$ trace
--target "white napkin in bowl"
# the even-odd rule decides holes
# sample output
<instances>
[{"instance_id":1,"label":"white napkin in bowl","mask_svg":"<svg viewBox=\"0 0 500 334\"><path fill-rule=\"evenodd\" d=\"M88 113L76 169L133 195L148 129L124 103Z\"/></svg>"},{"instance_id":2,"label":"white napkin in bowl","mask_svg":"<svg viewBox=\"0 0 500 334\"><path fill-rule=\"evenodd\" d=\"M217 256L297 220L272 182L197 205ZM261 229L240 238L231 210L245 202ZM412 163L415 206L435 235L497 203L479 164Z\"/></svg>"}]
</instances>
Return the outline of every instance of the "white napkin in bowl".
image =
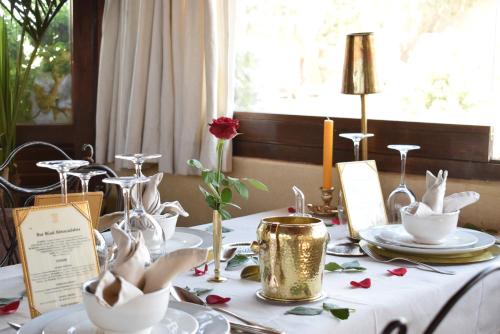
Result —
<instances>
[{"instance_id":1,"label":"white napkin in bowl","mask_svg":"<svg viewBox=\"0 0 500 334\"><path fill-rule=\"evenodd\" d=\"M446 190L446 184L448 173L448 171L444 170L444 173L441 169L436 177L429 171L426 172L426 191L422 198L422 202L432 209L436 213L443 213L443 206L444 198Z\"/></svg>"},{"instance_id":2,"label":"white napkin in bowl","mask_svg":"<svg viewBox=\"0 0 500 334\"><path fill-rule=\"evenodd\" d=\"M183 208L178 201L161 203L160 193L158 187L163 177L163 173L158 173L150 177L150 180L142 185L142 202L146 212L152 215L160 215L167 209L174 212L178 213L183 216L187 217L189 215ZM132 199L132 203L135 205L138 200L138 192L134 190L131 195Z\"/></svg>"},{"instance_id":3,"label":"white napkin in bowl","mask_svg":"<svg viewBox=\"0 0 500 334\"><path fill-rule=\"evenodd\" d=\"M99 302L103 305L108 307L119 306L136 297L145 294L139 288L119 276L116 276L109 271L106 271L99 280L94 293Z\"/></svg>"},{"instance_id":4,"label":"white napkin in bowl","mask_svg":"<svg viewBox=\"0 0 500 334\"><path fill-rule=\"evenodd\" d=\"M196 248L190 248L188 249L181 249L165 255L156 260L150 267L148 267L145 273L145 285L143 291L146 293L152 292L166 287L174 277L193 268L198 266L206 261L208 254L208 249Z\"/></svg>"},{"instance_id":5,"label":"white napkin in bowl","mask_svg":"<svg viewBox=\"0 0 500 334\"><path fill-rule=\"evenodd\" d=\"M462 209L463 207L467 206L476 202L480 199L480 195L476 192L472 191L464 191L466 192L455 193L444 198L443 211L444 213L453 212Z\"/></svg>"},{"instance_id":6,"label":"white napkin in bowl","mask_svg":"<svg viewBox=\"0 0 500 334\"><path fill-rule=\"evenodd\" d=\"M411 203L406 209L406 213L407 211L409 214L421 217L427 217L433 215L434 213L432 209L424 203L420 202L413 202L415 203Z\"/></svg>"},{"instance_id":7,"label":"white napkin in bowl","mask_svg":"<svg viewBox=\"0 0 500 334\"><path fill-rule=\"evenodd\" d=\"M151 257L141 233L137 233L136 240L134 240L124 231L116 225L112 225L111 232L114 240L117 245L117 251L116 260L111 270L114 274L123 278L132 284L140 288L144 287L144 276L145 266L151 262Z\"/></svg>"}]
</instances>

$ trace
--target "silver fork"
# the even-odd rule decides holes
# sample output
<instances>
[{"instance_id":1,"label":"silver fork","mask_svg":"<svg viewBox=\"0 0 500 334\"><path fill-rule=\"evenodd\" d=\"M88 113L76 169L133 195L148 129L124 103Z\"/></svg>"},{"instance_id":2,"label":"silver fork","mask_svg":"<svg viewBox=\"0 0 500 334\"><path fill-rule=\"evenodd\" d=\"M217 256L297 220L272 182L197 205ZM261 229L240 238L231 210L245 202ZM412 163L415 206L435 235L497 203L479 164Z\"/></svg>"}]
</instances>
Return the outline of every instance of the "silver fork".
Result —
<instances>
[{"instance_id":1,"label":"silver fork","mask_svg":"<svg viewBox=\"0 0 500 334\"><path fill-rule=\"evenodd\" d=\"M402 257L387 258L387 257L380 255L372 251L369 247L367 242L361 241L359 244L364 253L374 260L378 262L384 263L388 263L396 261L403 261L417 265L417 269L425 270L448 275L454 275L455 272L447 270L442 269L438 269L434 267L417 261Z\"/></svg>"}]
</instances>

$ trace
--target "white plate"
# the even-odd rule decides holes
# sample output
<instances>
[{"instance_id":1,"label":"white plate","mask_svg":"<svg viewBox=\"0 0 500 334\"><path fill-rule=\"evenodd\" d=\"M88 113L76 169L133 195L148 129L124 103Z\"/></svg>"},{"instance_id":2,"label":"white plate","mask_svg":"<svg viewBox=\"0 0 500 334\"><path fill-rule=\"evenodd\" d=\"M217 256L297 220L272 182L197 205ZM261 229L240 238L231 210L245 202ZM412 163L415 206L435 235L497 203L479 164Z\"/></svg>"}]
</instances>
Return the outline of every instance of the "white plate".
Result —
<instances>
[{"instance_id":1,"label":"white plate","mask_svg":"<svg viewBox=\"0 0 500 334\"><path fill-rule=\"evenodd\" d=\"M201 238L203 242L202 243L202 244L198 246L201 248L211 248L213 243L213 235L203 230L185 227L176 227L176 232L179 232L191 234L195 235Z\"/></svg>"},{"instance_id":2,"label":"white plate","mask_svg":"<svg viewBox=\"0 0 500 334\"><path fill-rule=\"evenodd\" d=\"M410 234L405 230L404 226L400 224L388 225L383 228L377 236L380 240L390 243L415 248L441 249L444 248L454 248L472 246L478 242L478 238L466 230L461 229L457 229L454 234L448 237L440 244L424 244L416 242Z\"/></svg>"},{"instance_id":3,"label":"white plate","mask_svg":"<svg viewBox=\"0 0 500 334\"><path fill-rule=\"evenodd\" d=\"M43 330L42 334L98 334L102 332L92 324L87 315L85 309L80 309L62 316L50 322ZM183 311L177 310L173 308L169 308L163 320L152 328L151 334L194 334L198 329L198 322L194 317Z\"/></svg>"},{"instance_id":4,"label":"white plate","mask_svg":"<svg viewBox=\"0 0 500 334\"><path fill-rule=\"evenodd\" d=\"M495 243L495 238L488 234L482 232L469 229L459 228L458 229L470 233L478 239L477 243L470 246L462 247L437 249L419 248L409 247L387 242L377 237L381 231L391 225L383 225L381 226L377 226L359 231L360 238L371 244L387 249L405 253L435 255L458 254L477 251L489 248L491 246Z\"/></svg>"},{"instance_id":5,"label":"white plate","mask_svg":"<svg viewBox=\"0 0 500 334\"><path fill-rule=\"evenodd\" d=\"M199 236L189 233L180 232L176 230L171 239L166 240L163 249L165 253L168 253L179 249L186 248L192 248L200 246L204 242Z\"/></svg>"},{"instance_id":6,"label":"white plate","mask_svg":"<svg viewBox=\"0 0 500 334\"><path fill-rule=\"evenodd\" d=\"M199 326L197 334L229 334L229 323L223 316L215 311L199 305L172 301L169 301L169 309L171 308L183 311L195 317ZM25 323L18 333L21 334L42 334L43 329L51 322L58 318L70 313L84 309L82 304L79 304L55 310L44 314Z\"/></svg>"}]
</instances>

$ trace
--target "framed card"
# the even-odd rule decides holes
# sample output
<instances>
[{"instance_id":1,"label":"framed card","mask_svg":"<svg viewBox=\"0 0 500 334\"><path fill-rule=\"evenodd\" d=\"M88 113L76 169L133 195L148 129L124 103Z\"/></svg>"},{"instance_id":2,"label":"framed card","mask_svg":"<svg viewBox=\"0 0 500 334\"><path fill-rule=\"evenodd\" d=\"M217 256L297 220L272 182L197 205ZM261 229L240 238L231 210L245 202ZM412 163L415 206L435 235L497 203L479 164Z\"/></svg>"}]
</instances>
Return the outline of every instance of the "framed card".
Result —
<instances>
[{"instance_id":1,"label":"framed card","mask_svg":"<svg viewBox=\"0 0 500 334\"><path fill-rule=\"evenodd\" d=\"M24 278L31 316L35 317L50 310L82 302L82 296L81 287L84 282L97 276L99 272L98 262L88 201L63 204L22 208L13 209L13 215Z\"/></svg>"},{"instance_id":2,"label":"framed card","mask_svg":"<svg viewBox=\"0 0 500 334\"><path fill-rule=\"evenodd\" d=\"M68 203L78 202L87 200L89 202L89 206L93 227L98 230L98 225L103 199L103 192L89 192L84 196L80 193L68 193ZM45 194L43 195L36 195L34 201L34 206L42 206L58 204L62 204L62 199L60 194Z\"/></svg>"},{"instance_id":3,"label":"framed card","mask_svg":"<svg viewBox=\"0 0 500 334\"><path fill-rule=\"evenodd\" d=\"M372 160L366 161L359 161L340 163L336 164L339 175L343 199L344 213L348 221L350 236L355 239L359 239L358 231L370 227L378 225L383 225L388 223L385 207L385 203L380 184L376 163Z\"/></svg>"}]
</instances>

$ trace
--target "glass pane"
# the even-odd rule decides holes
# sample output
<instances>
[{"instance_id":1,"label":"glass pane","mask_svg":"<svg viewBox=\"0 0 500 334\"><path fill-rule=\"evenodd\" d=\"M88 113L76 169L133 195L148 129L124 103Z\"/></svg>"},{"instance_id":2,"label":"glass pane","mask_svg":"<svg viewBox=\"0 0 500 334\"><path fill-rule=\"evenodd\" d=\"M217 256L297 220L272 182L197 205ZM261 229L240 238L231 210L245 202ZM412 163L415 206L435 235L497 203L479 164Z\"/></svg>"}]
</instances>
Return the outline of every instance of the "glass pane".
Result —
<instances>
[{"instance_id":1,"label":"glass pane","mask_svg":"<svg viewBox=\"0 0 500 334\"><path fill-rule=\"evenodd\" d=\"M496 57L498 45L498 0L446 0L438 1L416 0L318 0L313 2L297 0L239 1L236 37L236 73L235 110L272 113L314 115L360 118L360 100L358 96L340 94L346 35L354 32L375 31L379 77L384 91L366 96L368 118L377 119L448 123L493 125L500 122L495 111L500 102L499 67Z\"/></svg>"},{"instance_id":2,"label":"glass pane","mask_svg":"<svg viewBox=\"0 0 500 334\"><path fill-rule=\"evenodd\" d=\"M71 5L69 0L52 21L44 36L36 57L33 62L30 78L24 93L18 124L71 124L73 120L71 90ZM20 29L17 23L9 17L9 14L4 11L8 32L10 55L10 64L12 76L14 76L14 67L16 63L19 42L21 38ZM29 38L25 38L23 52L26 63L34 47Z\"/></svg>"}]
</instances>

